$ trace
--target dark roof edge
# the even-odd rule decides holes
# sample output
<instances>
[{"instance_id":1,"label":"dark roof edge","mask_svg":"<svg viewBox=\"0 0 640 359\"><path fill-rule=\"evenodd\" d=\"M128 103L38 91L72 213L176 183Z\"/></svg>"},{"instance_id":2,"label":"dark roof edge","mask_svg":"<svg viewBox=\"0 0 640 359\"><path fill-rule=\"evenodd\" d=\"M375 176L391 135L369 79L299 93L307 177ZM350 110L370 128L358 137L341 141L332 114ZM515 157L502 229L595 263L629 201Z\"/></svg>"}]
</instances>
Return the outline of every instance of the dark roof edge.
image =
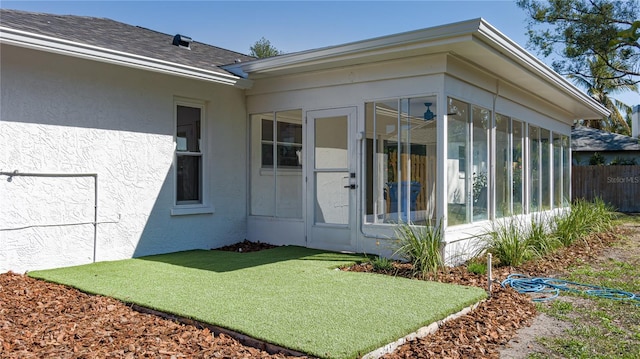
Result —
<instances>
[{"instance_id":1,"label":"dark roof edge","mask_svg":"<svg viewBox=\"0 0 640 359\"><path fill-rule=\"evenodd\" d=\"M162 73L177 76L224 84L246 89L252 87L252 81L234 75L217 72L195 67L114 50L102 47L84 44L21 30L0 26L0 43L81 58Z\"/></svg>"}]
</instances>

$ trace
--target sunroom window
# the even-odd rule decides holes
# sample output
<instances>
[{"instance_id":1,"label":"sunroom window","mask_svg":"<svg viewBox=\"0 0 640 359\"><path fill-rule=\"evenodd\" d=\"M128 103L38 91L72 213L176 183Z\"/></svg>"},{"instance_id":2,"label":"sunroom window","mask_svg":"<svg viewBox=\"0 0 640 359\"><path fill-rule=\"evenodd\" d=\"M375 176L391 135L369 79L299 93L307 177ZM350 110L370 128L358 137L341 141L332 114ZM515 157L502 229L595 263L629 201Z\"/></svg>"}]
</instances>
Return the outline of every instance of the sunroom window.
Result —
<instances>
[{"instance_id":1,"label":"sunroom window","mask_svg":"<svg viewBox=\"0 0 640 359\"><path fill-rule=\"evenodd\" d=\"M523 122L512 119L512 147L511 151L512 155L511 159L512 175L512 179L513 183L512 187L513 215L524 214L525 179L524 170L525 166L524 159L525 140L524 131L524 126Z\"/></svg>"},{"instance_id":2,"label":"sunroom window","mask_svg":"<svg viewBox=\"0 0 640 359\"><path fill-rule=\"evenodd\" d=\"M492 112L488 109L466 103L449 97L447 114L448 120L447 182L448 224L451 225L467 223L489 219L489 182L492 176L489 172L489 165L490 143L492 123Z\"/></svg>"},{"instance_id":3,"label":"sunroom window","mask_svg":"<svg viewBox=\"0 0 640 359\"><path fill-rule=\"evenodd\" d=\"M496 218L501 218L513 214L511 193L512 193L513 164L511 146L510 128L511 126L511 118L500 114L496 114L496 122L495 149L496 153L495 158L495 171L496 205L495 212Z\"/></svg>"},{"instance_id":4,"label":"sunroom window","mask_svg":"<svg viewBox=\"0 0 640 359\"><path fill-rule=\"evenodd\" d=\"M385 223L411 222L415 224L427 224L435 220L436 180L436 137L436 97L427 97L405 98L365 103L366 130L365 169L365 221L372 224Z\"/></svg>"},{"instance_id":5,"label":"sunroom window","mask_svg":"<svg viewBox=\"0 0 640 359\"><path fill-rule=\"evenodd\" d=\"M529 187L529 212L538 212L541 208L540 199L541 201L541 175L540 170L541 166L540 153L541 152L540 145L540 128L536 126L528 125L529 131Z\"/></svg>"}]
</instances>

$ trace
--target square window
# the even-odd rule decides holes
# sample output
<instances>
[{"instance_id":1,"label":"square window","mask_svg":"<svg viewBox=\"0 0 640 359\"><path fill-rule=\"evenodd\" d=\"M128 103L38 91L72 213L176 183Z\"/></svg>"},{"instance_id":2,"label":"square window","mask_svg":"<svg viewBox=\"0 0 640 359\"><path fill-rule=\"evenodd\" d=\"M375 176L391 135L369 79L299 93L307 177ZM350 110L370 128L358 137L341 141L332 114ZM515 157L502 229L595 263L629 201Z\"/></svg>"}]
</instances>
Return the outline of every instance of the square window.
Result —
<instances>
[{"instance_id":1,"label":"square window","mask_svg":"<svg viewBox=\"0 0 640 359\"><path fill-rule=\"evenodd\" d=\"M275 154L278 168L283 168L300 169L302 166L302 124L298 123L286 122L281 120L276 122L276 137L273 132L274 122L270 120L263 119L261 125L262 129L262 133L261 137L262 141L262 168L273 168L274 164L274 138L276 141L276 152Z\"/></svg>"}]
</instances>

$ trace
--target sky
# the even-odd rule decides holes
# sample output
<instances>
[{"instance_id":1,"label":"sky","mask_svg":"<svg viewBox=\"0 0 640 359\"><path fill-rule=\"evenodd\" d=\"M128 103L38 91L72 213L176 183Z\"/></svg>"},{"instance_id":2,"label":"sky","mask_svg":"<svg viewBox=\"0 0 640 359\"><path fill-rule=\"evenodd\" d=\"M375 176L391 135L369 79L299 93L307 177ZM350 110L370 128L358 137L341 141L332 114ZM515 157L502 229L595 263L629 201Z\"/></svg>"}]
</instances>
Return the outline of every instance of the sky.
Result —
<instances>
[{"instance_id":1,"label":"sky","mask_svg":"<svg viewBox=\"0 0 640 359\"><path fill-rule=\"evenodd\" d=\"M527 17L525 11L515 6L515 0L383 1L201 1L50 1L10 1L0 0L0 8L59 14L67 14L107 18L173 35L180 33L198 41L246 54L250 52L250 47L263 36L277 49L288 53L341 44L482 17L504 34L534 54L534 50L528 48L526 30ZM630 105L640 104L640 94L629 92L614 97Z\"/></svg>"}]
</instances>

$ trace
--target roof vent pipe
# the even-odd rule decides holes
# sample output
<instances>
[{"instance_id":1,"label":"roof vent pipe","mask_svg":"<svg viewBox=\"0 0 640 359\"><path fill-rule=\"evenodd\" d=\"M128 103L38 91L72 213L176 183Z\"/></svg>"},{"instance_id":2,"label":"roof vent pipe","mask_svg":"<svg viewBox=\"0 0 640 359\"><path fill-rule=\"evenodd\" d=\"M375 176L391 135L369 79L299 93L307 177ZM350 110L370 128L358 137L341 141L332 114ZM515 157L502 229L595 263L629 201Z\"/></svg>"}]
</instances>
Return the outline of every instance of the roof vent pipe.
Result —
<instances>
[{"instance_id":1,"label":"roof vent pipe","mask_svg":"<svg viewBox=\"0 0 640 359\"><path fill-rule=\"evenodd\" d=\"M192 40L190 37L178 34L176 34L173 39L173 45L183 48L190 49L190 42L191 44Z\"/></svg>"}]
</instances>

